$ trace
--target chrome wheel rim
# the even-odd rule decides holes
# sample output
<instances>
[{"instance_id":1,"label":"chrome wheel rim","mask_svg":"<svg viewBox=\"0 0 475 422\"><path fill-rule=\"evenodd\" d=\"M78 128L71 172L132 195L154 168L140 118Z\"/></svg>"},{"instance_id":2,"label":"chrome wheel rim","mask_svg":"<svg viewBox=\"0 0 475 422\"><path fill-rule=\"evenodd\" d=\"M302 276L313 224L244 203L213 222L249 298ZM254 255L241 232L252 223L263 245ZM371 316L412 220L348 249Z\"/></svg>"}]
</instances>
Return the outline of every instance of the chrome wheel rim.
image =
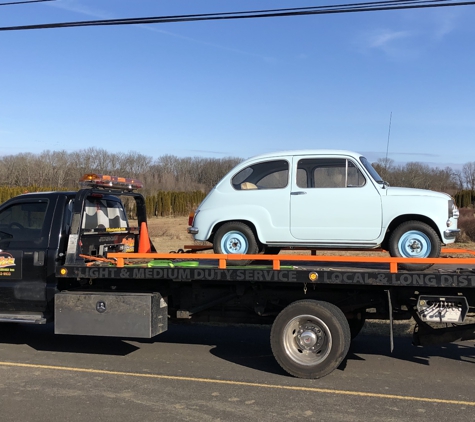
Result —
<instances>
[{"instance_id":1,"label":"chrome wheel rim","mask_svg":"<svg viewBox=\"0 0 475 422\"><path fill-rule=\"evenodd\" d=\"M284 330L283 337L284 348L287 355L295 362L300 365L311 366L318 364L326 359L331 350L332 344L332 335L327 325L320 319L311 315L300 315L290 320L287 324Z\"/></svg>"}]
</instances>

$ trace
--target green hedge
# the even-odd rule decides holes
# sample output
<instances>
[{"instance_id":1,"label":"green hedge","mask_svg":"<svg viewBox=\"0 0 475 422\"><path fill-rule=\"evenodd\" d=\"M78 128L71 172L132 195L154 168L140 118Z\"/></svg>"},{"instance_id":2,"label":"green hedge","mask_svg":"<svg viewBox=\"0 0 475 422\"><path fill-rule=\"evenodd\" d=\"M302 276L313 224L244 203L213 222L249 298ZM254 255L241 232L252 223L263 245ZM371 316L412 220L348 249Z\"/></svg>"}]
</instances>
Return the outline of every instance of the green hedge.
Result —
<instances>
[{"instance_id":1,"label":"green hedge","mask_svg":"<svg viewBox=\"0 0 475 422\"><path fill-rule=\"evenodd\" d=\"M206 194L200 191L186 192L164 191L158 191L155 195L147 196L146 199L146 204L149 217L154 216L160 216L164 217L169 216L185 216L195 209L204 198Z\"/></svg>"},{"instance_id":2,"label":"green hedge","mask_svg":"<svg viewBox=\"0 0 475 422\"><path fill-rule=\"evenodd\" d=\"M462 208L467 208L472 206L475 202L475 191L469 190L461 190L455 194L455 200L457 207Z\"/></svg>"}]
</instances>

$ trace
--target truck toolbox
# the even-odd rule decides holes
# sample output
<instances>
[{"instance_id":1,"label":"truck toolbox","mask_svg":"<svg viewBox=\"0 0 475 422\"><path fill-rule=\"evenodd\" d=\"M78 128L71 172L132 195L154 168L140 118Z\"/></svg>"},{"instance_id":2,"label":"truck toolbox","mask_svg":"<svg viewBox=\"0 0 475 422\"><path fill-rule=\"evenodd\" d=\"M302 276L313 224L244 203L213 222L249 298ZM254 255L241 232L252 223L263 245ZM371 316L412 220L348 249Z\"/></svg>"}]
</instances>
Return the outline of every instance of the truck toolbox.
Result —
<instances>
[{"instance_id":1,"label":"truck toolbox","mask_svg":"<svg viewBox=\"0 0 475 422\"><path fill-rule=\"evenodd\" d=\"M60 292L55 297L55 334L87 335L125 337L150 338L167 330L167 304L159 293L123 293L79 292Z\"/></svg>"}]
</instances>

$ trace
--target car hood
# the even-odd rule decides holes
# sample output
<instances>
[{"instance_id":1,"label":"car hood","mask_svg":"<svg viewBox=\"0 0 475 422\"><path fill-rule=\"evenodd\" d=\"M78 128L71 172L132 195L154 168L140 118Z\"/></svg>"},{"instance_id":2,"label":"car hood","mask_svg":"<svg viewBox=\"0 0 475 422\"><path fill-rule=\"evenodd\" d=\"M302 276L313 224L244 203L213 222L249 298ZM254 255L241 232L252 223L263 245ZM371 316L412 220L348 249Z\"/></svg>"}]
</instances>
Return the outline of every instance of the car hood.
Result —
<instances>
[{"instance_id":1,"label":"car hood","mask_svg":"<svg viewBox=\"0 0 475 422\"><path fill-rule=\"evenodd\" d=\"M442 198L446 199L450 199L450 196L447 194L430 190L422 189L411 188L399 187L386 187L386 196L425 196Z\"/></svg>"}]
</instances>

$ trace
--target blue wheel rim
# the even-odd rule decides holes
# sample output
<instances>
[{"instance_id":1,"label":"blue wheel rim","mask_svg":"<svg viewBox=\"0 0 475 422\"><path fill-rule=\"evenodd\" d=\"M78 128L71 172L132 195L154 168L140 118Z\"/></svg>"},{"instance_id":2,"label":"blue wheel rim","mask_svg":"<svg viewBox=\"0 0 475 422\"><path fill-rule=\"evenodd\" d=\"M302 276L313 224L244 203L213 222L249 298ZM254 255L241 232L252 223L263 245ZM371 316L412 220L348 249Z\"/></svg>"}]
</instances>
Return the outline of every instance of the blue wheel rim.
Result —
<instances>
[{"instance_id":1,"label":"blue wheel rim","mask_svg":"<svg viewBox=\"0 0 475 422\"><path fill-rule=\"evenodd\" d=\"M225 234L222 239L220 244L222 252L226 254L246 254L249 248L249 244L248 240L245 235L238 231L230 231Z\"/></svg>"},{"instance_id":2,"label":"blue wheel rim","mask_svg":"<svg viewBox=\"0 0 475 422\"><path fill-rule=\"evenodd\" d=\"M428 236L422 232L416 230L412 230L403 234L399 240L398 245L398 249L403 257L414 258L425 258L429 256L432 249L432 245L430 240Z\"/></svg>"}]
</instances>

